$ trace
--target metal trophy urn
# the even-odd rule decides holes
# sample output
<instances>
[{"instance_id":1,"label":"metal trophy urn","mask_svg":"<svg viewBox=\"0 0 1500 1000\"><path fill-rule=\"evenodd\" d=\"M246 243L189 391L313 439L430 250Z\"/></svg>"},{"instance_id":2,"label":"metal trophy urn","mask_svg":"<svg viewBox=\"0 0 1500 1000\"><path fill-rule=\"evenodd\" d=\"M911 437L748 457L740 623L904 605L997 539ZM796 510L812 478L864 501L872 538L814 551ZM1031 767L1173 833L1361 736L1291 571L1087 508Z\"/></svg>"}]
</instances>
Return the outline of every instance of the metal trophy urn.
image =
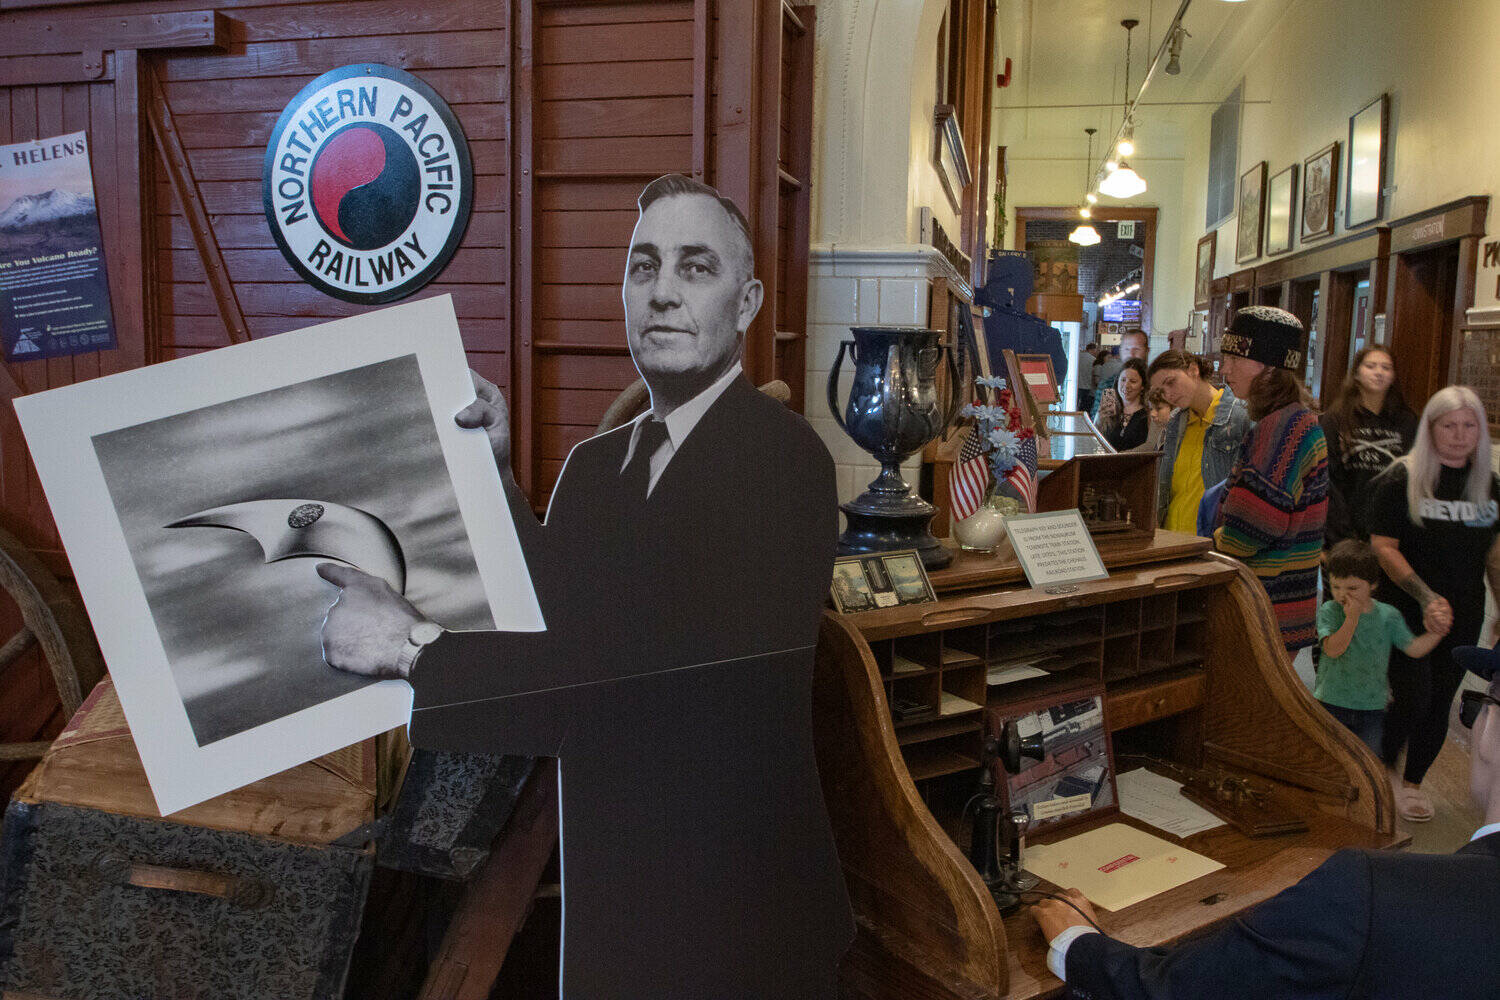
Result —
<instances>
[{"instance_id":1,"label":"metal trophy urn","mask_svg":"<svg viewBox=\"0 0 1500 1000\"><path fill-rule=\"evenodd\" d=\"M901 476L900 463L941 434L962 407L961 380L954 351L941 343L942 331L913 327L853 327L853 340L841 343L828 380L828 400L833 416L846 433L880 463L883 469L859 498L840 506L848 522L837 547L841 556L916 548L928 570L948 566L953 556L932 535L927 527L937 508L915 494ZM855 365L853 386L846 408L838 404L839 373L847 349ZM949 372L949 400L940 401L936 375L945 353Z\"/></svg>"}]
</instances>

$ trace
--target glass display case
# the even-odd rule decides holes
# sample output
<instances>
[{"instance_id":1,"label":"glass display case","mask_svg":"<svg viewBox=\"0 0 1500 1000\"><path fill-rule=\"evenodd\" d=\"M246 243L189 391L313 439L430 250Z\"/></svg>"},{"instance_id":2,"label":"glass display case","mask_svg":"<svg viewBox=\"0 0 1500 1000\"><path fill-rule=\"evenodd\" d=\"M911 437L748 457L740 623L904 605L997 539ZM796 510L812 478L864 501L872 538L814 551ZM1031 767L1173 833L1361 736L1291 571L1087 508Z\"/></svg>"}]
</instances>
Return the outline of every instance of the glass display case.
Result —
<instances>
[{"instance_id":1,"label":"glass display case","mask_svg":"<svg viewBox=\"0 0 1500 1000\"><path fill-rule=\"evenodd\" d=\"M1081 455L1114 454L1115 450L1104 437L1087 413L1079 411L1067 411L1060 410L1045 412L1045 425L1051 454L1040 457L1052 459L1055 464Z\"/></svg>"}]
</instances>

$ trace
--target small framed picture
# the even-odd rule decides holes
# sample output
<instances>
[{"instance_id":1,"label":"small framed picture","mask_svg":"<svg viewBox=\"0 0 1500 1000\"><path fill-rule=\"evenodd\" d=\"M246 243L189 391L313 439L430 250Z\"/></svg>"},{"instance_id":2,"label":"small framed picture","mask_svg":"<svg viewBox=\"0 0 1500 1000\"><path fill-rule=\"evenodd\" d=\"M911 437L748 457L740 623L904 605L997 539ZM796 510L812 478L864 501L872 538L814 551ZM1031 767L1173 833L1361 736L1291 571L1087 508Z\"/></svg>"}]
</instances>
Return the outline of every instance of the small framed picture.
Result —
<instances>
[{"instance_id":1,"label":"small framed picture","mask_svg":"<svg viewBox=\"0 0 1500 1000\"><path fill-rule=\"evenodd\" d=\"M1207 309L1211 300L1211 288L1216 254L1217 230L1211 230L1197 242L1194 290L1194 309Z\"/></svg>"},{"instance_id":2,"label":"small framed picture","mask_svg":"<svg viewBox=\"0 0 1500 1000\"><path fill-rule=\"evenodd\" d=\"M1240 177L1236 251L1235 259L1237 263L1243 263L1257 258L1261 254L1267 164L1262 160Z\"/></svg>"},{"instance_id":3,"label":"small framed picture","mask_svg":"<svg viewBox=\"0 0 1500 1000\"><path fill-rule=\"evenodd\" d=\"M1301 237L1304 241L1333 234L1339 171L1340 142L1334 141L1305 160L1303 166L1303 188L1301 208Z\"/></svg>"},{"instance_id":4,"label":"small framed picture","mask_svg":"<svg viewBox=\"0 0 1500 1000\"><path fill-rule=\"evenodd\" d=\"M991 707L987 713L987 730L999 736L1006 722L1014 720L1021 740L1041 736L1043 756L1039 761L1023 756L1018 774L1007 775L997 764L996 781L1009 812L1024 812L1029 820L1028 834L1072 824L1085 819L1118 812L1113 753L1105 718L1103 689L1095 685L1017 703Z\"/></svg>"},{"instance_id":5,"label":"small framed picture","mask_svg":"<svg viewBox=\"0 0 1500 1000\"><path fill-rule=\"evenodd\" d=\"M1272 177L1268 184L1266 215L1265 253L1269 256L1287 252L1292 248L1297 164L1292 164Z\"/></svg>"},{"instance_id":6,"label":"small framed picture","mask_svg":"<svg viewBox=\"0 0 1500 1000\"><path fill-rule=\"evenodd\" d=\"M1056 375L1053 368L1051 357L1045 354L1017 354L1016 358L1021 377L1021 383L1030 395L1034 403L1041 409L1060 403L1062 398Z\"/></svg>"},{"instance_id":7,"label":"small framed picture","mask_svg":"<svg viewBox=\"0 0 1500 1000\"><path fill-rule=\"evenodd\" d=\"M934 602L936 597L919 556L914 549L895 552L855 555L838 558L835 562L831 592L835 608L844 614L902 605Z\"/></svg>"}]
</instances>

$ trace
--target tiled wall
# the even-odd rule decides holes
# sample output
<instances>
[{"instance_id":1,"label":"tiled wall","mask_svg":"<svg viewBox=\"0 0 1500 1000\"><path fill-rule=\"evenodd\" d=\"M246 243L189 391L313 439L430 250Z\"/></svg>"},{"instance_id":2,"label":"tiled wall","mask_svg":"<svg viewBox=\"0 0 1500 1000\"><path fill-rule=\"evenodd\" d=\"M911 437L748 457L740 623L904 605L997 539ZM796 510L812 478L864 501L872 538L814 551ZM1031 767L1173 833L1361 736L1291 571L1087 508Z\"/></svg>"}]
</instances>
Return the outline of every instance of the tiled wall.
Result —
<instances>
[{"instance_id":1,"label":"tiled wall","mask_svg":"<svg viewBox=\"0 0 1500 1000\"><path fill-rule=\"evenodd\" d=\"M928 325L929 280L945 266L932 252L920 247L893 248L888 251L842 251L814 247L809 284L809 331L806 415L832 452L838 471L839 501L845 502L859 495L879 472L879 465L836 424L826 402L826 385L841 342L852 339L850 327L862 325ZM847 352L840 372L838 397L841 408L846 406L854 368ZM916 488L919 459L914 457L904 465L907 482Z\"/></svg>"}]
</instances>

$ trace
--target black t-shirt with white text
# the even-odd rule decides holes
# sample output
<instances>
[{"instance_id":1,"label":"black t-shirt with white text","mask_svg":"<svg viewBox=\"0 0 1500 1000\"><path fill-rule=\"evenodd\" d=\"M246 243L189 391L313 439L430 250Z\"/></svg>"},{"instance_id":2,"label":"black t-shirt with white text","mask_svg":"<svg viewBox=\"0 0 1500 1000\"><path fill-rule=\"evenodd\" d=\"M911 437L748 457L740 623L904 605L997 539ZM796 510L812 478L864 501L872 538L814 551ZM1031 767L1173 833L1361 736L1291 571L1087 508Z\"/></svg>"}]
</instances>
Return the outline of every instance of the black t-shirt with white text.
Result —
<instances>
[{"instance_id":1,"label":"black t-shirt with white text","mask_svg":"<svg viewBox=\"0 0 1500 1000\"><path fill-rule=\"evenodd\" d=\"M1500 528L1500 485L1492 475L1488 501L1477 504L1462 499L1470 468L1441 467L1432 498L1422 501L1420 528L1408 516L1406 464L1397 462L1373 481L1367 521L1370 534L1396 538L1400 553L1427 587L1448 600L1455 616L1451 636L1460 644L1477 643L1484 618L1486 560ZM1382 579L1379 598L1399 608L1414 632L1421 633L1421 611L1413 599L1388 579Z\"/></svg>"},{"instance_id":2,"label":"black t-shirt with white text","mask_svg":"<svg viewBox=\"0 0 1500 1000\"><path fill-rule=\"evenodd\" d=\"M1366 518L1371 482L1395 460L1409 452L1419 420L1411 411L1404 409L1374 413L1361 407L1356 408L1354 426L1346 428L1334 413L1326 413L1319 419L1328 445L1329 509L1325 531L1325 547L1331 548L1337 541L1350 537L1365 538L1369 535Z\"/></svg>"}]
</instances>

